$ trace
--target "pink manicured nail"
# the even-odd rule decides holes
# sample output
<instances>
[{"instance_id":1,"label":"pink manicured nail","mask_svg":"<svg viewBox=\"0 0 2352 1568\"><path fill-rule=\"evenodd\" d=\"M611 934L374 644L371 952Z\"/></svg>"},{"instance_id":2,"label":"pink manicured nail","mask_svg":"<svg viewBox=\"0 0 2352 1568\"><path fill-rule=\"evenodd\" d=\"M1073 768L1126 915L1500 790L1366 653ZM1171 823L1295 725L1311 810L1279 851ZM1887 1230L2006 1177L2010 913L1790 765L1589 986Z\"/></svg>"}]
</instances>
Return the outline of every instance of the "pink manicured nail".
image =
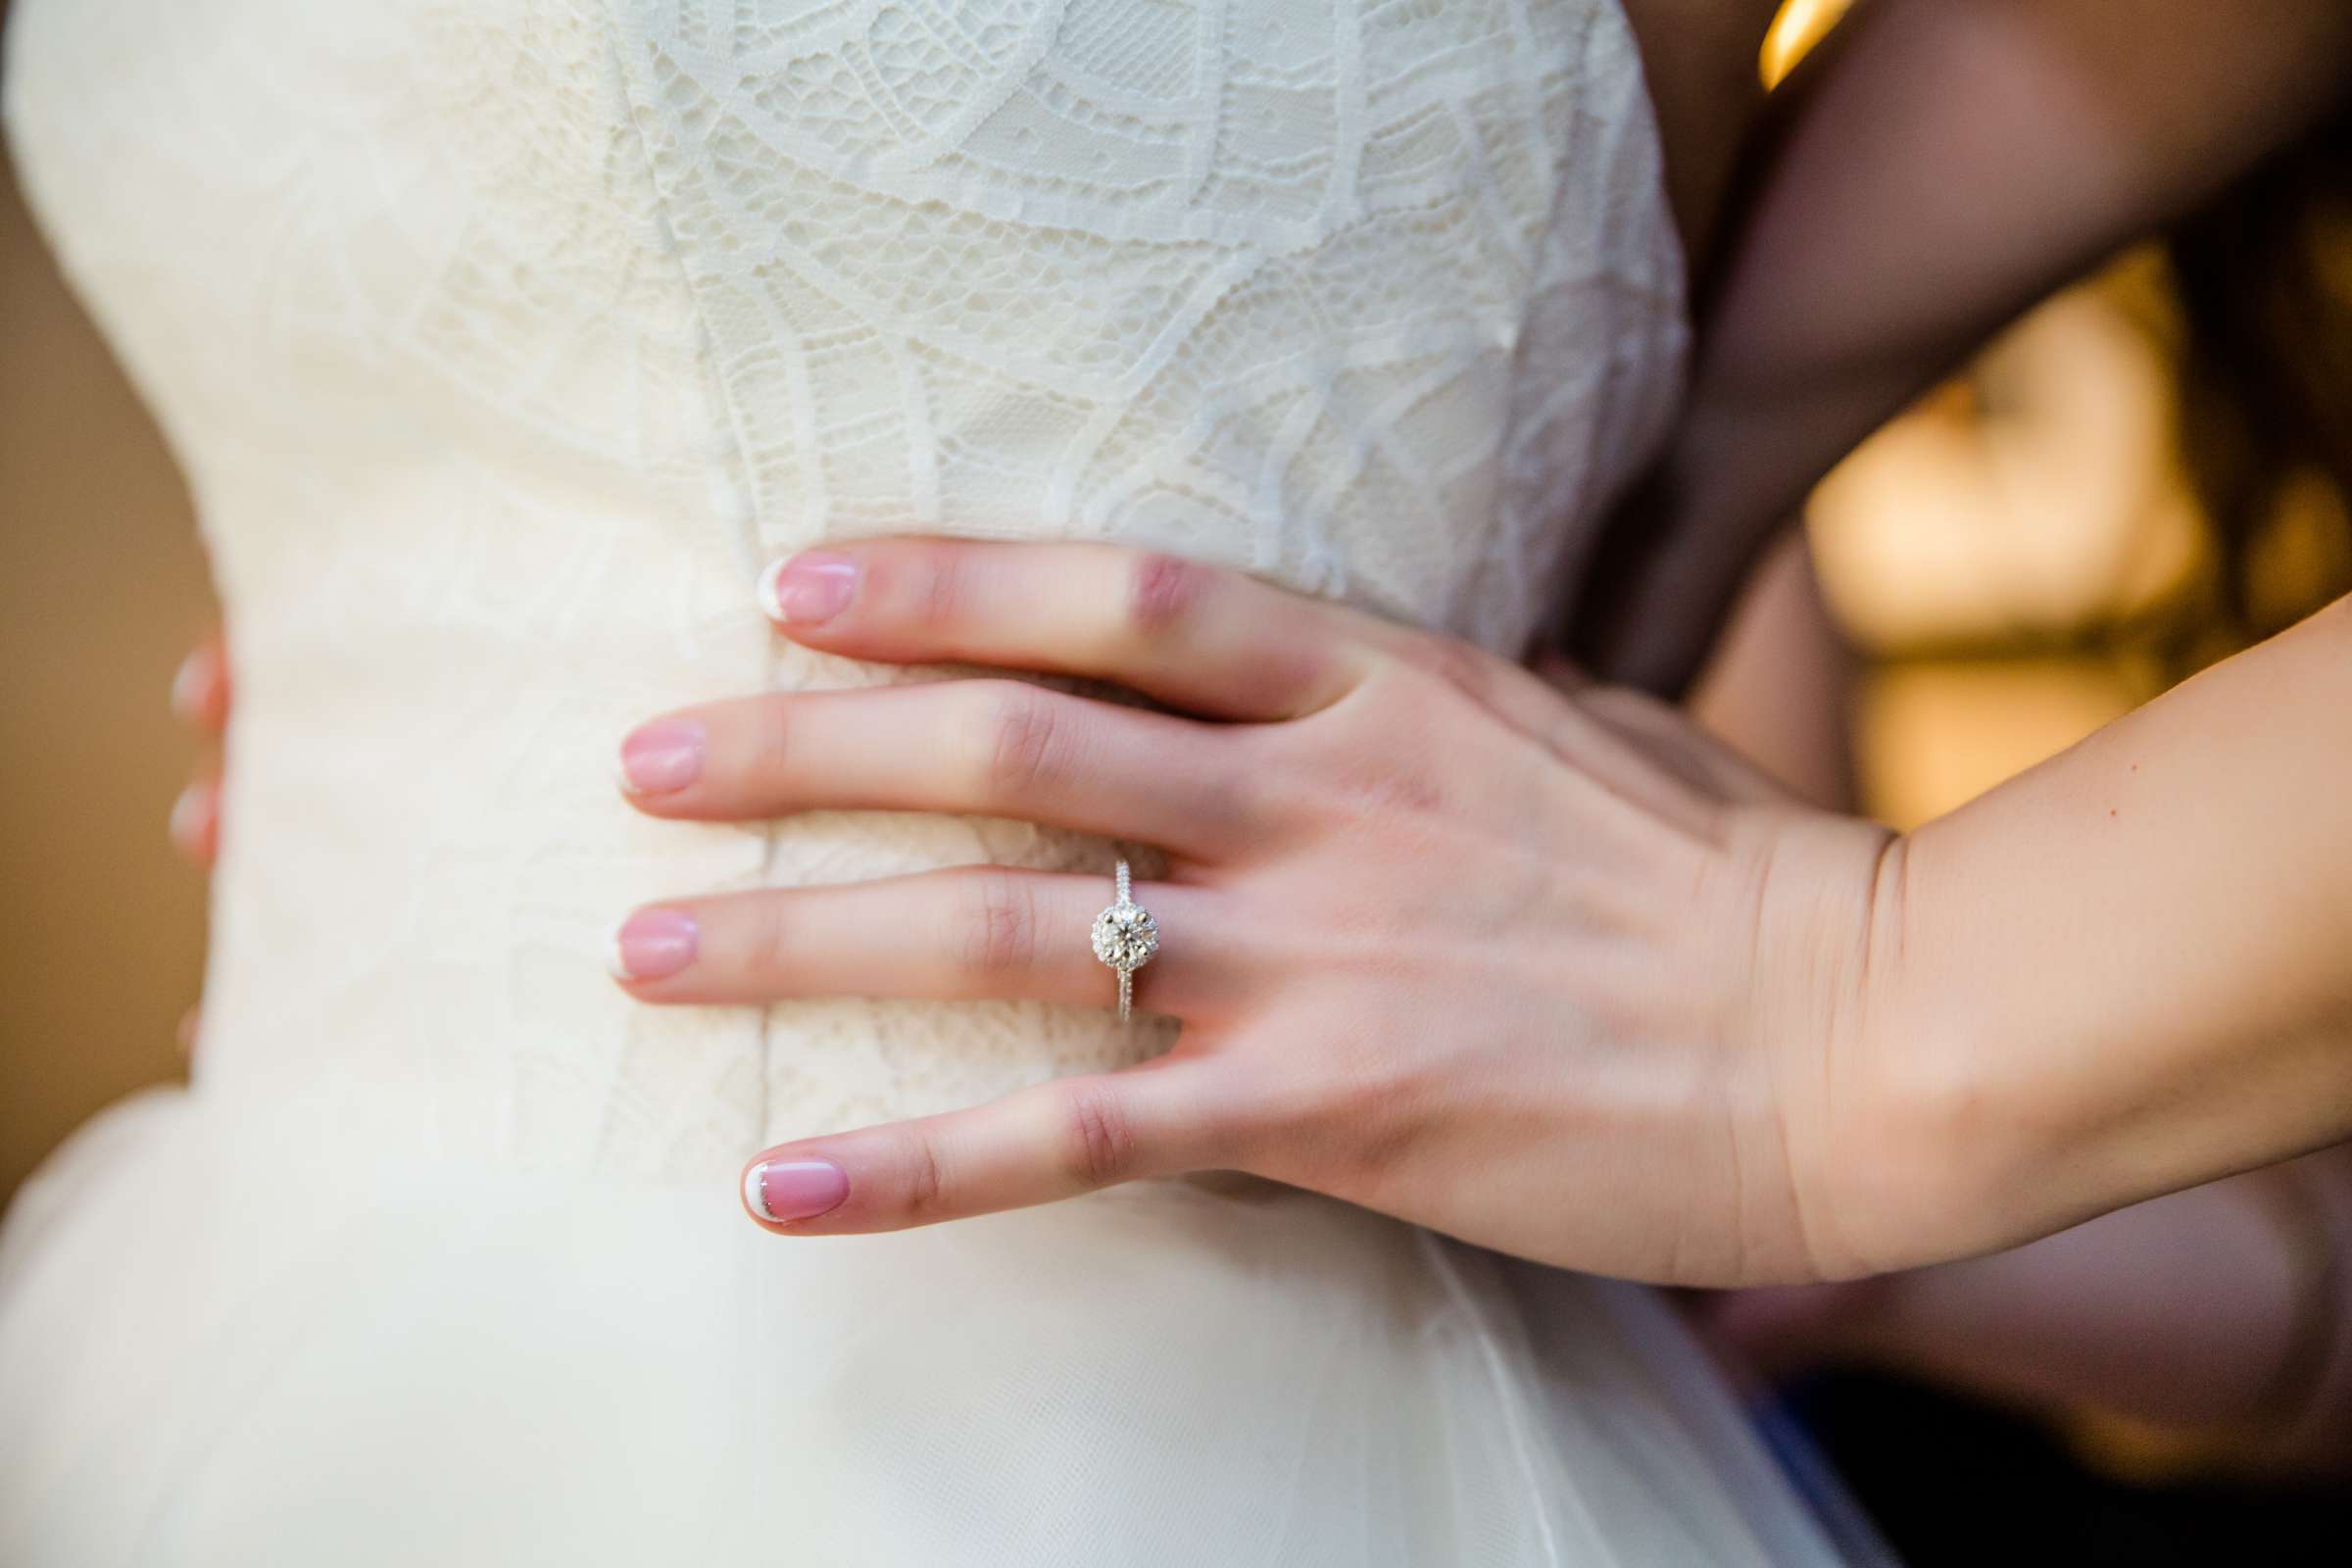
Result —
<instances>
[{"instance_id":1,"label":"pink manicured nail","mask_svg":"<svg viewBox=\"0 0 2352 1568\"><path fill-rule=\"evenodd\" d=\"M755 1213L774 1223L812 1218L832 1210L847 1199L850 1186L843 1168L824 1158L756 1163L746 1174L744 1186L745 1200Z\"/></svg>"},{"instance_id":2,"label":"pink manicured nail","mask_svg":"<svg viewBox=\"0 0 2352 1568\"><path fill-rule=\"evenodd\" d=\"M189 654L175 670L171 689L171 710L185 724L199 721L204 698L216 678L216 659L211 649L200 647Z\"/></svg>"},{"instance_id":3,"label":"pink manicured nail","mask_svg":"<svg viewBox=\"0 0 2352 1568\"><path fill-rule=\"evenodd\" d=\"M169 833L173 843L187 856L201 858L204 849L206 836L213 828L217 811L217 788L210 783L200 780L189 783L175 799L170 812Z\"/></svg>"},{"instance_id":4,"label":"pink manicured nail","mask_svg":"<svg viewBox=\"0 0 2352 1568\"><path fill-rule=\"evenodd\" d=\"M607 965L617 979L636 981L657 980L675 975L696 958L699 943L699 928L692 916L676 909L642 909L630 915L613 934Z\"/></svg>"},{"instance_id":5,"label":"pink manicured nail","mask_svg":"<svg viewBox=\"0 0 2352 1568\"><path fill-rule=\"evenodd\" d=\"M854 559L832 552L810 552L778 561L767 569L760 585L760 601L767 616L780 623L795 625L818 624L832 617L848 605L855 591L858 571Z\"/></svg>"},{"instance_id":6,"label":"pink manicured nail","mask_svg":"<svg viewBox=\"0 0 2352 1568\"><path fill-rule=\"evenodd\" d=\"M685 719L659 719L642 726L626 737L621 748L621 770L625 790L636 795L662 795L684 789L700 777L704 763L706 732L702 722Z\"/></svg>"}]
</instances>

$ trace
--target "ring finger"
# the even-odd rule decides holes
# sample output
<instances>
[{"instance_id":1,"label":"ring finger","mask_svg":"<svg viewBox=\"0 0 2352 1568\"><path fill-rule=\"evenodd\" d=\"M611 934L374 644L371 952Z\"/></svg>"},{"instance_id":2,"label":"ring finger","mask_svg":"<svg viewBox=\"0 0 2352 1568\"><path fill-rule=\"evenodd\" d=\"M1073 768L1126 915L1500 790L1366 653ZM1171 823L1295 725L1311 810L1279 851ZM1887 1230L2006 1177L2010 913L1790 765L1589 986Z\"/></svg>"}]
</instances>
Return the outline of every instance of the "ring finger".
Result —
<instances>
[{"instance_id":1,"label":"ring finger","mask_svg":"<svg viewBox=\"0 0 2352 1568\"><path fill-rule=\"evenodd\" d=\"M610 958L613 974L633 996L650 1003L735 1004L816 997L858 996L937 1000L1013 999L1089 1005L1115 1004L1117 975L1093 955L1091 922L1114 897L1110 877L985 867L968 867L853 883L672 901L637 909L615 932ZM1160 954L1135 975L1137 1007L1195 1020L1235 1005L1246 985L1253 944L1241 940L1218 890L1198 884L1152 883L1133 895L1166 932Z\"/></svg>"}]
</instances>

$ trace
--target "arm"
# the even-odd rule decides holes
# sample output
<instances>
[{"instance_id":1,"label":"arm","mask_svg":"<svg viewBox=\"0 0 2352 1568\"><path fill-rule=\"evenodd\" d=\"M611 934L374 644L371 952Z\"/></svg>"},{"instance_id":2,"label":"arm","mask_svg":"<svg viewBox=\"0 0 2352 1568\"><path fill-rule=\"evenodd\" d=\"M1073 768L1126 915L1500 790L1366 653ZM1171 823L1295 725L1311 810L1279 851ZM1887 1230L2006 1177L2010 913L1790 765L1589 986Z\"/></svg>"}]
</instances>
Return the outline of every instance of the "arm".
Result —
<instances>
[{"instance_id":1,"label":"arm","mask_svg":"<svg viewBox=\"0 0 2352 1568\"><path fill-rule=\"evenodd\" d=\"M1705 1299L1703 1320L1753 1368L1778 1381L1820 1364L1866 1364L1932 1380L1984 1398L2057 1416L2090 1441L2092 1458L2140 1477L2343 1473L2352 1459L2352 1145L2141 1202L2026 1246L1979 1257L1847 1283L1731 1293Z\"/></svg>"},{"instance_id":2,"label":"arm","mask_svg":"<svg viewBox=\"0 0 2352 1568\"><path fill-rule=\"evenodd\" d=\"M1707 297L1687 417L1652 480L1619 523L1572 625L1578 657L1608 675L1662 692L1687 685L1747 564L1834 462L2015 315L2115 250L2180 219L2341 101L2352 52L2352 10L2330 0L1866 0L1781 95Z\"/></svg>"},{"instance_id":3,"label":"arm","mask_svg":"<svg viewBox=\"0 0 2352 1568\"><path fill-rule=\"evenodd\" d=\"M934 1223L1197 1169L1239 1169L1335 1196L1501 1250L1581 1268L1689 1284L1833 1278L1944 1258L2346 1131L2352 1060L2317 1045L2343 999L2316 922L2339 917L2346 822L2321 793L2342 758L2297 754L2342 662L2342 613L2264 649L1914 842L1806 807L1706 743L1679 712L1619 688L1542 683L1514 663L1221 570L1116 548L897 539L848 543L776 564L765 608L786 637L844 658L1083 675L1154 698L1159 712L988 679L757 698L661 716L623 747L635 806L678 820L736 821L830 808L1011 815L1162 849L1170 870L1136 893L1167 930L1138 1004L1182 1022L1175 1049L1139 1069L1050 1082L980 1106L778 1145L746 1168L746 1209L776 1234L808 1238ZM843 994L1102 1004L1105 972L1073 937L1105 901L1102 877L977 869L675 901L631 914L613 944L617 979L647 1004L703 1005ZM1753 447L1763 481L1717 492L1735 525L1784 515L1795 488L1941 350L1929 332L1876 361L1831 346L1801 370L1845 381L1850 431L1790 405L1812 460ZM2326 101L2312 56L2352 30L2328 6L2263 0L2268 82L2242 73L2232 105L2275 128ZM2097 4L1894 6L1882 24L2037 41L2089 74L2109 65L2047 16L2102 31ZM2251 1049L2270 1052L2187 1151L2157 1159L2161 1121ZM2054 967L2103 911L2139 916L2147 900L2173 901L2125 934L2141 966ZM2269 872L2287 876L2303 928L2278 953L2244 933ZM2163 61L2138 63L2158 106L2092 144L2121 158L2175 110ZM1719 357L1703 407L1783 414ZM2114 172L2059 159L2073 174L2033 188L2082 206ZM2203 808L2252 799L2270 816L2241 846ZM2237 122L2179 129L2175 146L2259 149ZM2092 237L2133 230L2127 212L2087 224L2061 200L2082 260ZM2245 961L2291 968L2244 1018ZM1922 186L1939 192L1944 149L1913 127ZM1971 307L1936 316L1990 325L2014 266ZM2211 8L2153 0L2129 12L2136 27ZM2128 805L2134 837L2102 844L2088 834ZM2127 1041L2098 1027L2114 1006L2154 1036ZM1886 248L1908 257L1917 235L1892 212ZM2233 771L2199 747L2247 735ZM1978 126L2015 154L2008 121Z\"/></svg>"},{"instance_id":4,"label":"arm","mask_svg":"<svg viewBox=\"0 0 2352 1568\"><path fill-rule=\"evenodd\" d=\"M1888 860L1866 1060L1895 1081L1856 1089L1852 1164L1881 1174L1857 1250L1888 1260L1919 1255L1922 1215L1942 1213L1956 1229L1935 1256L2016 1242L2108 1207L2352 1136L2352 812L2344 803L2352 728L2352 608L2339 607L2170 696L1905 844ZM1836 456L2011 315L2111 250L2185 214L2339 102L2352 57L2352 11L2327 0L2263 0L2253 7L2163 0L2124 7L2094 0L1878 0L1791 98L1720 279L1689 417L1598 599L1587 653L1613 672L1661 689L1684 684L1745 558Z\"/></svg>"},{"instance_id":5,"label":"arm","mask_svg":"<svg viewBox=\"0 0 2352 1568\"><path fill-rule=\"evenodd\" d=\"M1902 1151L1934 1148L1933 1164L1959 1181L1934 1201L1956 1227L1944 1255L2019 1241L2117 1205L2352 1138L2352 617L2345 600L2284 634L2212 669L1909 839L1890 876L1865 1033L1885 1047L1872 1054L1896 1081L1888 1102L1921 1107L1926 1125L1857 1157L1892 1173L1917 1165Z\"/></svg>"},{"instance_id":6,"label":"arm","mask_svg":"<svg viewBox=\"0 0 2352 1568\"><path fill-rule=\"evenodd\" d=\"M1855 661L1822 597L1806 537L1792 528L1765 555L1742 593L1687 706L1694 721L1810 804L1833 809L1853 809L1856 785L1849 728Z\"/></svg>"}]
</instances>

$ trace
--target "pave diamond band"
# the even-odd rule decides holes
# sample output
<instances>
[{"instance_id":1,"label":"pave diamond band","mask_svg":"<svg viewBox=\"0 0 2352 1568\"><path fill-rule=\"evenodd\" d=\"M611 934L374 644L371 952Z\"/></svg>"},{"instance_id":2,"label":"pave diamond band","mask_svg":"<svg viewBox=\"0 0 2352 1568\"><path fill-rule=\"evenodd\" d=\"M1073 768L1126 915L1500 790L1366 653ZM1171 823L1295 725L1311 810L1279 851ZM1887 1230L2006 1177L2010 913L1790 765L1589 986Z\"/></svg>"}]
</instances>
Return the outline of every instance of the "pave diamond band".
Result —
<instances>
[{"instance_id":1,"label":"pave diamond band","mask_svg":"<svg viewBox=\"0 0 2352 1568\"><path fill-rule=\"evenodd\" d=\"M1132 901L1130 863L1122 858L1116 865L1116 900L1096 916L1091 932L1092 949L1099 959L1119 975L1119 1015L1122 1022L1130 1019L1134 971L1150 961L1158 949L1158 930L1154 918Z\"/></svg>"}]
</instances>

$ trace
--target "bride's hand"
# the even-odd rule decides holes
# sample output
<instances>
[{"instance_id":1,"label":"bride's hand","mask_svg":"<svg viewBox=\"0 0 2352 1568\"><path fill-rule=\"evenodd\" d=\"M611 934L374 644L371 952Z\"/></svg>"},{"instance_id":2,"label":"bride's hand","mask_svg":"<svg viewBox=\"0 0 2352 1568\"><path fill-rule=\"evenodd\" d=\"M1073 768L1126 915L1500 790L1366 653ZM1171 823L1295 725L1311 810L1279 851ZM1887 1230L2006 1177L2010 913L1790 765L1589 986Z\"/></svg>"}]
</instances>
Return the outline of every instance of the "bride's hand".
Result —
<instances>
[{"instance_id":1,"label":"bride's hand","mask_svg":"<svg viewBox=\"0 0 2352 1568\"><path fill-rule=\"evenodd\" d=\"M662 817L736 820L833 807L964 812L1022 818L1164 848L1169 879L1136 886L1163 943L1137 978L1137 1005L1183 1020L1170 1054L1124 1073L1054 1081L979 1107L769 1149L746 1173L781 1235L891 1230L1066 1198L1129 1179L1234 1168L1338 1197L1510 1253L1624 1276L1713 1285L1837 1277L1914 1260L1935 1245L1909 1220L1936 1168L1859 1039L1876 943L1892 940L1900 843L1876 827L1800 807L1668 708L1625 691L1548 680L1465 645L1175 558L1109 547L885 540L805 554L770 572L764 598L785 634L815 649L890 662L956 662L1101 678L1172 709L1155 712L1002 678L718 702L655 719L623 747L634 804ZM1117 979L1090 951L1089 925L1112 894L1105 874L984 868L664 903L634 913L616 939L616 964L647 1003L739 1003L838 994L1110 1004Z\"/></svg>"}]
</instances>

